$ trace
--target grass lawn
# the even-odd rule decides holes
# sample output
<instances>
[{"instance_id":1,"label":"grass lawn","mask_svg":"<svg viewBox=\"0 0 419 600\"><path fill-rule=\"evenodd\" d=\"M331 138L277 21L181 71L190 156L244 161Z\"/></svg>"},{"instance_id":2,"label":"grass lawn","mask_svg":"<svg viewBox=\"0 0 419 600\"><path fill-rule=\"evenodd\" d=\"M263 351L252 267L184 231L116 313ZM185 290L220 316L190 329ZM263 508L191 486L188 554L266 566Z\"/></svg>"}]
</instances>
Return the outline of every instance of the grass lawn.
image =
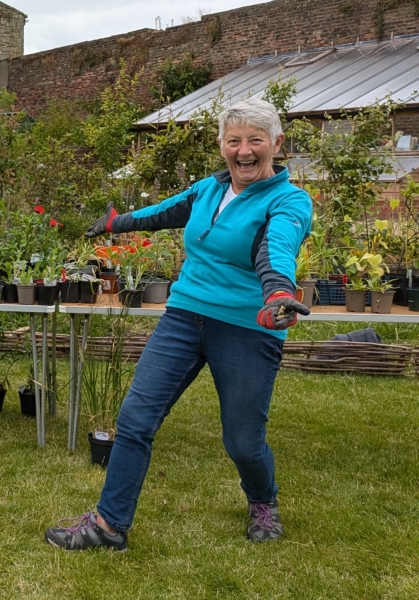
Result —
<instances>
[{"instance_id":1,"label":"grass lawn","mask_svg":"<svg viewBox=\"0 0 419 600\"><path fill-rule=\"evenodd\" d=\"M73 516L95 507L106 473L100 467L91 465L87 440L88 422L82 418L77 452L67 452L66 361L60 361L61 391L57 417L47 419L47 445L42 450L36 446L36 421L20 416L16 390L25 368L19 365L13 376L13 388L8 392L0 419L0 529L0 599L125 600L189 600L214 599L261 600L416 600L419 596L419 438L418 380L412 377L397 378L308 374L283 370L278 377L268 425L269 439L275 454L280 495L279 500L286 535L281 541L254 546L246 540L247 508L237 475L222 446L216 394L208 370L204 370L172 412L157 436L152 463L129 539L130 550L123 554L99 550L69 553L52 548L43 541L44 530L65 516Z\"/></svg>"}]
</instances>

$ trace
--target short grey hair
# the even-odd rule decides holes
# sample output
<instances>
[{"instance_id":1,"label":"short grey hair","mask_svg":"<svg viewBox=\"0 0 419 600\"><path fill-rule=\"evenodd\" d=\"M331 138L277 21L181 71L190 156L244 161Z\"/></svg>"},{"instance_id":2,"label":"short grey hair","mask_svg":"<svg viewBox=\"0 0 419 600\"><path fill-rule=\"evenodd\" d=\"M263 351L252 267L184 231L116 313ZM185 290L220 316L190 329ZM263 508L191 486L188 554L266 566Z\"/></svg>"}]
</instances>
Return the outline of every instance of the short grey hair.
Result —
<instances>
[{"instance_id":1,"label":"short grey hair","mask_svg":"<svg viewBox=\"0 0 419 600\"><path fill-rule=\"evenodd\" d=\"M273 144L282 132L281 122L277 111L273 104L266 101L254 98L250 98L237 102L231 105L222 112L219 116L219 139L222 146L226 127L229 124L236 126L246 123L254 126L267 132L269 135Z\"/></svg>"}]
</instances>

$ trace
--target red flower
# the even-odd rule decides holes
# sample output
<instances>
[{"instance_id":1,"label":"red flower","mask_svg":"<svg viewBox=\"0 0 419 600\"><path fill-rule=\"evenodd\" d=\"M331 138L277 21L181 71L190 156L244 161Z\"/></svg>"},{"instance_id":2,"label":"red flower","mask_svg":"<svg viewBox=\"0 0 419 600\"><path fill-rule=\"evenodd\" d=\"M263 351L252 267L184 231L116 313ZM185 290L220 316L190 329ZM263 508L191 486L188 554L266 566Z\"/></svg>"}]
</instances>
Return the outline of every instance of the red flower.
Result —
<instances>
[{"instance_id":1,"label":"red flower","mask_svg":"<svg viewBox=\"0 0 419 600\"><path fill-rule=\"evenodd\" d=\"M43 214L45 211L45 210L41 205L37 205L34 207L34 211L39 214Z\"/></svg>"},{"instance_id":2,"label":"red flower","mask_svg":"<svg viewBox=\"0 0 419 600\"><path fill-rule=\"evenodd\" d=\"M50 226L54 227L58 226L58 222L54 219L51 219L49 223L50 225Z\"/></svg>"}]
</instances>

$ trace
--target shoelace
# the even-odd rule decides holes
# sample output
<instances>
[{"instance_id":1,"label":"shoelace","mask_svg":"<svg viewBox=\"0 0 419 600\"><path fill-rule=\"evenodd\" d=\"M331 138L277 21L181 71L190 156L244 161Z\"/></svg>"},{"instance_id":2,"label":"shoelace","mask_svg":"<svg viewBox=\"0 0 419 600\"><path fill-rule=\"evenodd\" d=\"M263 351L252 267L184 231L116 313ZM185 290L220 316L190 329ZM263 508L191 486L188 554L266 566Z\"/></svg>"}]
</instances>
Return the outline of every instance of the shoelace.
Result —
<instances>
[{"instance_id":1,"label":"shoelace","mask_svg":"<svg viewBox=\"0 0 419 600\"><path fill-rule=\"evenodd\" d=\"M253 506L257 515L257 523L261 528L268 529L272 530L273 528L272 514L268 505L264 503L255 503Z\"/></svg>"},{"instance_id":2,"label":"shoelace","mask_svg":"<svg viewBox=\"0 0 419 600\"><path fill-rule=\"evenodd\" d=\"M76 533L78 531L82 528L94 528L95 524L91 522L90 517L93 513L88 512L83 515L71 518L63 518L58 522L58 526L72 533ZM62 524L66 522L75 522L68 527L67 527Z\"/></svg>"}]
</instances>

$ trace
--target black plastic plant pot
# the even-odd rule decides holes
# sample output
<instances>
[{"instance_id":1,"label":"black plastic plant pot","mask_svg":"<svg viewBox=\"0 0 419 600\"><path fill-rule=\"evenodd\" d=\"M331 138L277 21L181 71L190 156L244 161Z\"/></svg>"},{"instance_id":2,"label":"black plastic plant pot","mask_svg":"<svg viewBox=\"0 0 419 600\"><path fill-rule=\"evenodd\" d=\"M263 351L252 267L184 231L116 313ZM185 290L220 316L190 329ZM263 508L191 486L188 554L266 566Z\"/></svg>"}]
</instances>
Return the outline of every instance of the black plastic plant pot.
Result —
<instances>
[{"instance_id":1,"label":"black plastic plant pot","mask_svg":"<svg viewBox=\"0 0 419 600\"><path fill-rule=\"evenodd\" d=\"M92 433L88 433L88 438L90 446L91 458L91 464L97 464L103 467L107 467L114 442L114 440L102 440L94 438Z\"/></svg>"},{"instance_id":2,"label":"black plastic plant pot","mask_svg":"<svg viewBox=\"0 0 419 600\"><path fill-rule=\"evenodd\" d=\"M15 284L5 283L3 285L3 299L5 303L18 303L18 298L17 287Z\"/></svg>"},{"instance_id":3,"label":"black plastic plant pot","mask_svg":"<svg viewBox=\"0 0 419 600\"><path fill-rule=\"evenodd\" d=\"M5 398L7 391L6 389L0 389L0 412L2 411L4 403Z\"/></svg>"},{"instance_id":4,"label":"black plastic plant pot","mask_svg":"<svg viewBox=\"0 0 419 600\"><path fill-rule=\"evenodd\" d=\"M83 281L83 280L79 282L80 293L79 300L80 303L92 304L96 303L100 284L100 282L96 281Z\"/></svg>"},{"instance_id":5,"label":"black plastic plant pot","mask_svg":"<svg viewBox=\"0 0 419 600\"><path fill-rule=\"evenodd\" d=\"M24 386L21 386L18 391L20 399L21 410L21 414L32 418L36 417L36 401L35 392L25 390Z\"/></svg>"},{"instance_id":6,"label":"black plastic plant pot","mask_svg":"<svg viewBox=\"0 0 419 600\"><path fill-rule=\"evenodd\" d=\"M43 284L37 284L37 289L38 305L54 305L57 297L57 285L47 286Z\"/></svg>"},{"instance_id":7,"label":"black plastic plant pot","mask_svg":"<svg viewBox=\"0 0 419 600\"><path fill-rule=\"evenodd\" d=\"M69 281L64 281L60 283L61 297L62 303L78 303L80 295L79 282Z\"/></svg>"},{"instance_id":8,"label":"black plastic plant pot","mask_svg":"<svg viewBox=\"0 0 419 600\"><path fill-rule=\"evenodd\" d=\"M142 304L143 296L143 290L128 290L126 289L122 292L123 296L121 300L125 306L133 308L141 308Z\"/></svg>"}]
</instances>

